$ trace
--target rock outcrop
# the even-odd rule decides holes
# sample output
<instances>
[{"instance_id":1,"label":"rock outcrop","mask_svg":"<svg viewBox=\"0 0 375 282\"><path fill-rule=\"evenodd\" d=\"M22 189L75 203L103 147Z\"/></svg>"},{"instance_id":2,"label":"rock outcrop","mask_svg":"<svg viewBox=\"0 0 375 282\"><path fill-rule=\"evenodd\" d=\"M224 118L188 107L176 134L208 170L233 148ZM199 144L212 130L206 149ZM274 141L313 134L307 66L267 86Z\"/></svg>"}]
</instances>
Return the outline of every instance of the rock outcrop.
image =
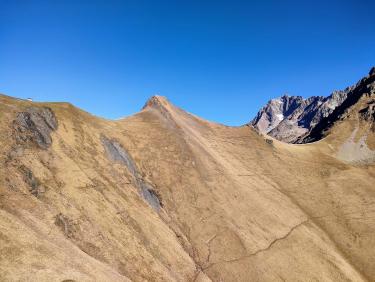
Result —
<instances>
[{"instance_id":1,"label":"rock outcrop","mask_svg":"<svg viewBox=\"0 0 375 282\"><path fill-rule=\"evenodd\" d=\"M162 205L157 193L150 183L149 183L143 179L134 161L127 151L115 140L111 140L106 137L102 135L101 140L106 152L108 157L111 161L120 163L126 166L130 174L130 178L131 178L139 193L148 204L156 211L160 211Z\"/></svg>"},{"instance_id":2,"label":"rock outcrop","mask_svg":"<svg viewBox=\"0 0 375 282\"><path fill-rule=\"evenodd\" d=\"M46 107L28 107L25 111L19 112L14 122L14 126L16 133L17 140L21 143L33 143L43 149L47 149L51 144L52 140L50 135L52 131L56 130L58 126L57 120L53 112L50 108Z\"/></svg>"},{"instance_id":3,"label":"rock outcrop","mask_svg":"<svg viewBox=\"0 0 375 282\"><path fill-rule=\"evenodd\" d=\"M371 104L372 104L374 100L375 90L375 72L373 67L367 76L361 79L358 83L353 86L349 87L345 90L345 98L341 103L336 106L332 112L325 116L321 119L304 135L299 137L299 139L294 143L308 143L320 140L326 135L329 130L334 124L338 120L346 118L346 114L352 106L356 105L359 100L364 96L373 97L369 99L368 103L368 109L367 107L361 110L364 118L370 119L372 114L372 108Z\"/></svg>"},{"instance_id":4,"label":"rock outcrop","mask_svg":"<svg viewBox=\"0 0 375 282\"><path fill-rule=\"evenodd\" d=\"M287 117L293 115L293 113L299 112L303 109L309 104L307 100L304 99L300 96L292 96L284 95L282 97L270 100L258 113L257 115L251 123L258 130L263 133L270 133L274 129ZM318 101L319 101L320 97L313 97Z\"/></svg>"}]
</instances>

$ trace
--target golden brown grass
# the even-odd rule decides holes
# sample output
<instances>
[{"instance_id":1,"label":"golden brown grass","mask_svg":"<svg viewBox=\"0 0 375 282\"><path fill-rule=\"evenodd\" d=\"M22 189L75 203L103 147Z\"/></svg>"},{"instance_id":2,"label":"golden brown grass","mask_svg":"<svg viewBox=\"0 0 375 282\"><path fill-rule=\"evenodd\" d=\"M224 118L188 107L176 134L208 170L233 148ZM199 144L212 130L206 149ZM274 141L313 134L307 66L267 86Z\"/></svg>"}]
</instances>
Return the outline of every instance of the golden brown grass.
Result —
<instances>
[{"instance_id":1,"label":"golden brown grass","mask_svg":"<svg viewBox=\"0 0 375 282\"><path fill-rule=\"evenodd\" d=\"M365 129L366 123L358 120L354 114L334 127L331 134L323 140L309 145L290 145L273 140L272 144L249 127L229 127L204 121L177 108L161 97L154 98L144 110L134 116L117 121L100 119L64 103L37 104L53 108L59 123L58 130L52 133L53 145L47 150L16 144L12 124L16 114L32 103L0 96L1 155L0 200L0 281L61 281L69 279L76 281L252 281L368 281L375 280L375 169L372 163L347 162L338 156L340 148L358 125L358 135L367 134L367 148L374 149L374 133ZM101 135L117 141L133 158L143 179L152 184L164 207L158 214L140 196L126 166L111 161L107 156L100 139ZM28 167L45 191L38 197L32 196L22 174L21 166Z\"/></svg>"}]
</instances>

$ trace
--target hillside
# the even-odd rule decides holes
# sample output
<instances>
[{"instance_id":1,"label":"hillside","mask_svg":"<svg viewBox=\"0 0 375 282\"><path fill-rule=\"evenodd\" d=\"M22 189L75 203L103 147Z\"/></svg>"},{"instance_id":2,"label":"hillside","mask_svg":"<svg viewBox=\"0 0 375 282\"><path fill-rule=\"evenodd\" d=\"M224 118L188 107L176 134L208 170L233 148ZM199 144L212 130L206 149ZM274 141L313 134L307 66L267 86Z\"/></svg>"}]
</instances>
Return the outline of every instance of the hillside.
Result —
<instances>
[{"instance_id":1,"label":"hillside","mask_svg":"<svg viewBox=\"0 0 375 282\"><path fill-rule=\"evenodd\" d=\"M162 97L152 97L140 112L130 117L115 121L95 117L67 103L35 103L0 95L0 158L0 281L314 281L373 281L375 277L375 216L375 140L372 95L362 97L348 108L346 117L334 121L321 140L312 144L293 145L266 138L249 126L229 127L205 121L178 108Z\"/></svg>"}]
</instances>

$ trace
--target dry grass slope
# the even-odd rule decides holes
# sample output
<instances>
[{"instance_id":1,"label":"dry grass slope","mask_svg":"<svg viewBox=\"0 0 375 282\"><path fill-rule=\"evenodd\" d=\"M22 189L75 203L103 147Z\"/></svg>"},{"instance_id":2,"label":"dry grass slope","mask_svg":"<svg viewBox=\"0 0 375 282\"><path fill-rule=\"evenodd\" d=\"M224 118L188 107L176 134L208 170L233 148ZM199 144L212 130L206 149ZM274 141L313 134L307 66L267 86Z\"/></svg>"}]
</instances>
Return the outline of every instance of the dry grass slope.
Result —
<instances>
[{"instance_id":1,"label":"dry grass slope","mask_svg":"<svg viewBox=\"0 0 375 282\"><path fill-rule=\"evenodd\" d=\"M5 281L276 281L373 281L375 277L375 168L371 155L375 148L373 124L357 114L373 97L365 97L348 111L348 117L334 126L326 139L308 145L292 145L275 141L271 142L248 127L229 127L207 122L172 105L163 97L153 97L141 112L128 118L116 121L100 119L65 103L36 103L0 96L0 171L0 280ZM354 150L368 150L363 154Z\"/></svg>"}]
</instances>

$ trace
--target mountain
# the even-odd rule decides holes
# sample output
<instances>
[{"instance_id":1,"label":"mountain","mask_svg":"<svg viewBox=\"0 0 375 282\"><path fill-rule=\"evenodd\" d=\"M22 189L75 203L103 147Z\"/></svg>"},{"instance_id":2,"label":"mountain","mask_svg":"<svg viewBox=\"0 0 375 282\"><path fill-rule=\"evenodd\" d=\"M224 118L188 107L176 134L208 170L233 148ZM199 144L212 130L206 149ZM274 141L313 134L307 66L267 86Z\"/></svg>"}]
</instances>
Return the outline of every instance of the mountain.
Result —
<instances>
[{"instance_id":1,"label":"mountain","mask_svg":"<svg viewBox=\"0 0 375 282\"><path fill-rule=\"evenodd\" d=\"M248 124L255 128L260 132L282 141L289 143L300 143L305 138L313 128L323 120L332 114L336 108L340 106L348 97L358 85L354 85L341 91L335 91L327 97L315 96L305 99L300 96L289 96L285 95L279 98L270 100L258 113L257 116Z\"/></svg>"},{"instance_id":2,"label":"mountain","mask_svg":"<svg viewBox=\"0 0 375 282\"><path fill-rule=\"evenodd\" d=\"M308 131L309 126L312 121L314 114L323 102L325 98L316 96L304 99L300 96L289 96L285 95L279 98L270 100L265 107L262 108L251 123L253 126L261 132L269 135L279 140L292 143L297 138Z\"/></svg>"},{"instance_id":3,"label":"mountain","mask_svg":"<svg viewBox=\"0 0 375 282\"><path fill-rule=\"evenodd\" d=\"M337 105L330 120L331 126L323 132L325 137L318 142L299 145L270 140L247 126L231 127L209 122L186 112L159 96L152 97L140 112L124 119L112 121L96 117L67 103L38 103L0 95L0 281L300 281L370 281L375 279L374 219L375 195L374 190L375 172L374 96L372 87L367 94L343 103L345 116ZM276 114L292 116L324 103L322 98L305 99L285 97L272 105ZM353 90L353 97L360 93Z\"/></svg>"},{"instance_id":4,"label":"mountain","mask_svg":"<svg viewBox=\"0 0 375 282\"><path fill-rule=\"evenodd\" d=\"M348 115L348 111L350 111L351 107L357 107L361 104L357 102L362 100L366 100L366 105L362 105L363 108L359 111L361 117L365 119L370 122L373 122L373 106L372 106L375 102L374 91L375 93L375 67L373 67L367 76L363 78L355 85L346 89L345 92L345 99L341 100L332 107L334 110L329 114L321 116L310 130L305 136L301 136L299 143L313 142L319 140L325 136L327 131L332 127L334 123L340 119L345 119Z\"/></svg>"}]
</instances>

